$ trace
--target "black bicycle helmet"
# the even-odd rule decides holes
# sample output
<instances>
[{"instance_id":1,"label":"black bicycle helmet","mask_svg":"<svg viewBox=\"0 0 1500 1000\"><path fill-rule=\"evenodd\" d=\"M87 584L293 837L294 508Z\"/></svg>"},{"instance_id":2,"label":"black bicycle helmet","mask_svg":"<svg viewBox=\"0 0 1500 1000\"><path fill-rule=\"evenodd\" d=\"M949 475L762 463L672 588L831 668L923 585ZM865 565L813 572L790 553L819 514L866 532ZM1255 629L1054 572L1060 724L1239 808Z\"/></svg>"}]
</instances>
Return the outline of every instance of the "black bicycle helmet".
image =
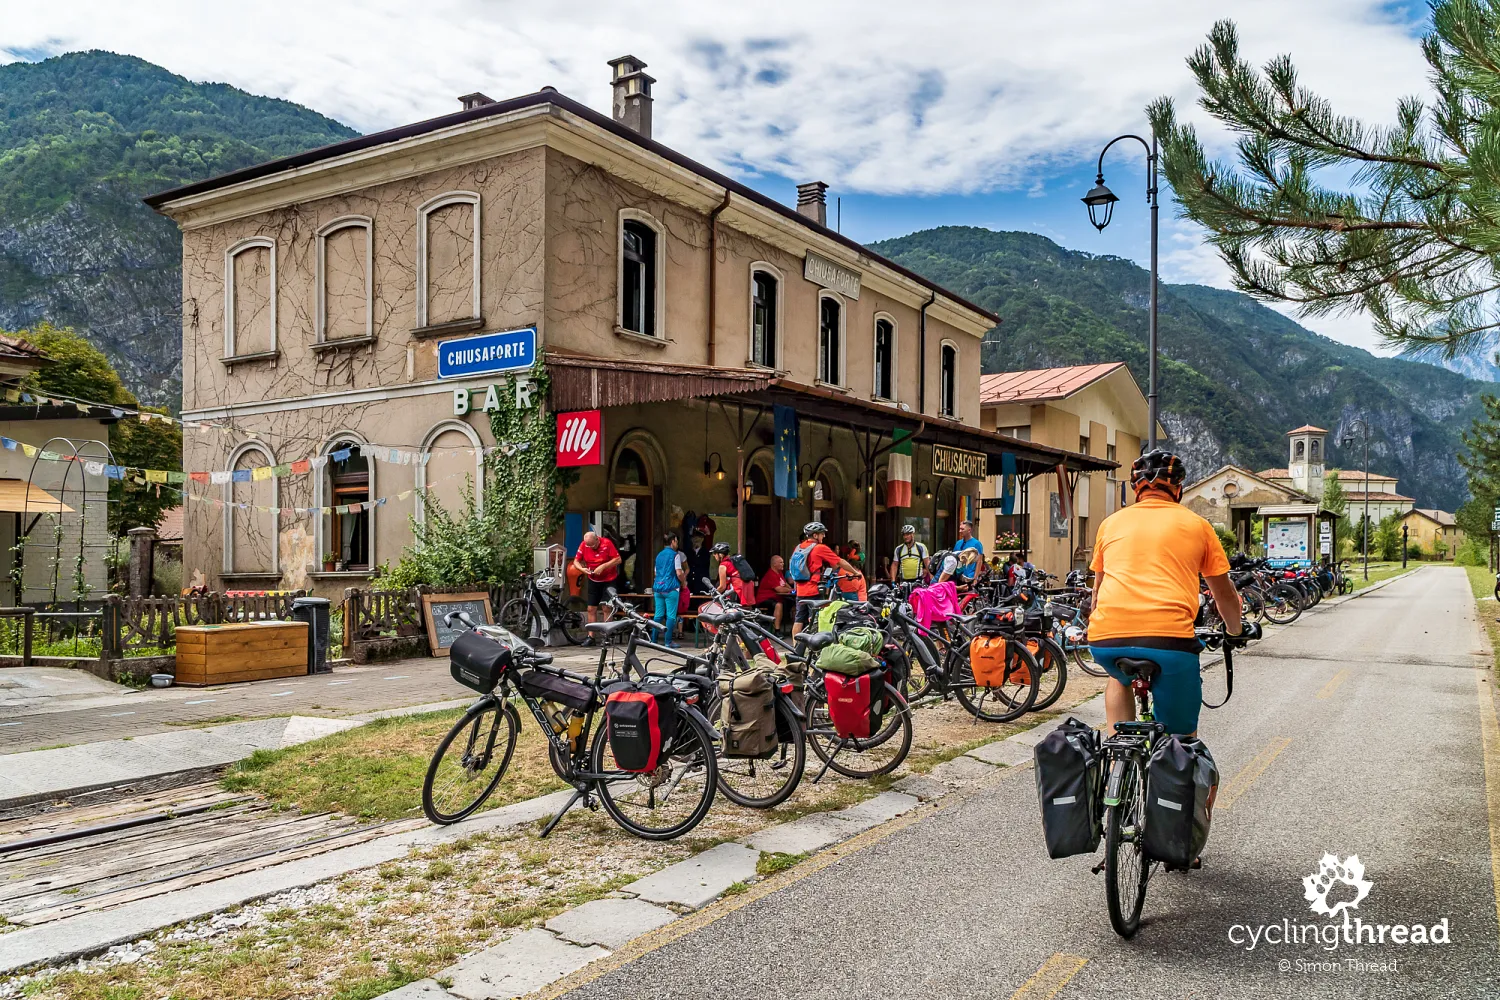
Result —
<instances>
[{"instance_id":1,"label":"black bicycle helmet","mask_svg":"<svg viewBox=\"0 0 1500 1000\"><path fill-rule=\"evenodd\" d=\"M1141 455L1131 466L1130 482L1137 494L1148 487L1165 488L1176 499L1180 499L1186 472L1185 467L1180 458L1174 454L1158 448Z\"/></svg>"},{"instance_id":2,"label":"black bicycle helmet","mask_svg":"<svg viewBox=\"0 0 1500 1000\"><path fill-rule=\"evenodd\" d=\"M710 550L711 554L722 556L727 556L730 552L730 547L728 543L720 542L714 544Z\"/></svg>"},{"instance_id":3,"label":"black bicycle helmet","mask_svg":"<svg viewBox=\"0 0 1500 1000\"><path fill-rule=\"evenodd\" d=\"M804 525L803 530L803 534L804 538L813 536L814 534L827 533L828 530L825 524L819 521L811 521Z\"/></svg>"}]
</instances>

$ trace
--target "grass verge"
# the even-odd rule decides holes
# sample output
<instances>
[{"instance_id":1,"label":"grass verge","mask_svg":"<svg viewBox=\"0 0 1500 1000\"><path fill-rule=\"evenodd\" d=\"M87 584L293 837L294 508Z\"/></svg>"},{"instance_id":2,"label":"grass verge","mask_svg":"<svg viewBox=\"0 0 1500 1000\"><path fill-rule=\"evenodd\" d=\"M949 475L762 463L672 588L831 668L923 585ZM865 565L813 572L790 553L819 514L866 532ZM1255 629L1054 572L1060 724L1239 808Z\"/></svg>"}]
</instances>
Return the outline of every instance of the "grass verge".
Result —
<instances>
[{"instance_id":1,"label":"grass verge","mask_svg":"<svg viewBox=\"0 0 1500 1000\"><path fill-rule=\"evenodd\" d=\"M421 790L432 752L464 710L452 710L379 719L356 728L289 748L258 751L226 772L222 784L230 791L257 791L277 807L312 812L334 811L370 820L388 820L417 815L421 809ZM526 799L564 787L549 765L545 740L534 725L522 725L512 762L498 788L485 803L487 809Z\"/></svg>"}]
</instances>

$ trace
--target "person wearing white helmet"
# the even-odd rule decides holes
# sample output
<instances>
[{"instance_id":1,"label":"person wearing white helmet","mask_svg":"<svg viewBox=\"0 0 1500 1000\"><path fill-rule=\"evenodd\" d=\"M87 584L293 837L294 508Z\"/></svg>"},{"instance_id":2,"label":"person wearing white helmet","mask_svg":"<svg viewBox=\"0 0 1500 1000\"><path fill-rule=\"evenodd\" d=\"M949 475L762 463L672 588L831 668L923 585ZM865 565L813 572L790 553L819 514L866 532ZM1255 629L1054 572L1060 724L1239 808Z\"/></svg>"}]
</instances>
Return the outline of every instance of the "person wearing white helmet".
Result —
<instances>
[{"instance_id":1,"label":"person wearing white helmet","mask_svg":"<svg viewBox=\"0 0 1500 1000\"><path fill-rule=\"evenodd\" d=\"M924 577L930 554L926 545L916 540L916 528L908 523L901 528L902 543L896 547L889 576L890 582L920 582Z\"/></svg>"},{"instance_id":2,"label":"person wearing white helmet","mask_svg":"<svg viewBox=\"0 0 1500 1000\"><path fill-rule=\"evenodd\" d=\"M793 553L788 564L788 577L793 581L798 599L793 628L793 635L799 634L814 618L814 609L809 605L819 599L822 577L830 571L852 578L860 576L859 571L824 542L828 529L822 522L814 521L805 525L803 531L804 540Z\"/></svg>"}]
</instances>

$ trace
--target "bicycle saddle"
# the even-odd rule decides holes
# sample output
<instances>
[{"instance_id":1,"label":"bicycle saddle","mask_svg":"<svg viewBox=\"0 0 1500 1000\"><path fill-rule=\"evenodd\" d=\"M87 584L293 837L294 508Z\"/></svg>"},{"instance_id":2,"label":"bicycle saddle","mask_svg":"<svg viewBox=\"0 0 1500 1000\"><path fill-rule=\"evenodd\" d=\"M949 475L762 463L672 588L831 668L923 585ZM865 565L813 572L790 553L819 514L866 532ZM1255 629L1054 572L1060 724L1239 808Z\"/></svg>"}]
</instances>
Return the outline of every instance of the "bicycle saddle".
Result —
<instances>
[{"instance_id":1,"label":"bicycle saddle","mask_svg":"<svg viewBox=\"0 0 1500 1000\"><path fill-rule=\"evenodd\" d=\"M833 602L836 598L829 598L825 599L810 599L798 601L799 603L804 604L809 608L813 610L818 610Z\"/></svg>"},{"instance_id":2,"label":"bicycle saddle","mask_svg":"<svg viewBox=\"0 0 1500 1000\"><path fill-rule=\"evenodd\" d=\"M796 642L810 652L815 652L835 643L837 636L832 632L822 632L820 633L800 633L796 638Z\"/></svg>"},{"instance_id":3,"label":"bicycle saddle","mask_svg":"<svg viewBox=\"0 0 1500 1000\"><path fill-rule=\"evenodd\" d=\"M716 626L735 624L744 620L745 616L744 612L740 610L726 610L718 613L710 612L699 612L699 621L705 624Z\"/></svg>"},{"instance_id":4,"label":"bicycle saddle","mask_svg":"<svg viewBox=\"0 0 1500 1000\"><path fill-rule=\"evenodd\" d=\"M632 619L627 618L608 622L594 622L585 624L584 628L588 632L608 638L633 630L636 624Z\"/></svg>"},{"instance_id":5,"label":"bicycle saddle","mask_svg":"<svg viewBox=\"0 0 1500 1000\"><path fill-rule=\"evenodd\" d=\"M1114 661L1116 667L1129 678L1142 680L1150 684L1160 673L1161 669L1159 664L1151 660L1142 658L1120 657Z\"/></svg>"}]
</instances>

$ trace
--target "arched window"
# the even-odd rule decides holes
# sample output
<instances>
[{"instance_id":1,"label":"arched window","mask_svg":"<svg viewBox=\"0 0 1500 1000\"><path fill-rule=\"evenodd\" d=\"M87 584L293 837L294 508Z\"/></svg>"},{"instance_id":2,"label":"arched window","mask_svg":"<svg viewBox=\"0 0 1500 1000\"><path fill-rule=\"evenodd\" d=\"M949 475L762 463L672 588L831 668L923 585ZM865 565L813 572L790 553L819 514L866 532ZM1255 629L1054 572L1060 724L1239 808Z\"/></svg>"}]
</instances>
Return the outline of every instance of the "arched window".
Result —
<instances>
[{"instance_id":1,"label":"arched window","mask_svg":"<svg viewBox=\"0 0 1500 1000\"><path fill-rule=\"evenodd\" d=\"M650 479L645 462L637 452L629 447L621 450L616 461L614 481L616 485L639 486L650 486Z\"/></svg>"},{"instance_id":2,"label":"arched window","mask_svg":"<svg viewBox=\"0 0 1500 1000\"><path fill-rule=\"evenodd\" d=\"M747 470L747 485L749 489L746 499L749 503L761 502L768 503L772 501L770 479L765 468L757 463L749 466Z\"/></svg>"},{"instance_id":3,"label":"arched window","mask_svg":"<svg viewBox=\"0 0 1500 1000\"><path fill-rule=\"evenodd\" d=\"M895 326L893 321L886 317L878 317L875 322L874 339L874 394L878 399L895 400Z\"/></svg>"},{"instance_id":4,"label":"arched window","mask_svg":"<svg viewBox=\"0 0 1500 1000\"><path fill-rule=\"evenodd\" d=\"M249 238L234 244L225 252L225 357L253 356L276 352L276 245L270 238Z\"/></svg>"},{"instance_id":5,"label":"arched window","mask_svg":"<svg viewBox=\"0 0 1500 1000\"><path fill-rule=\"evenodd\" d=\"M752 270L751 301L751 329L750 362L774 369L777 363L777 339L779 311L779 281L769 270Z\"/></svg>"},{"instance_id":6,"label":"arched window","mask_svg":"<svg viewBox=\"0 0 1500 1000\"><path fill-rule=\"evenodd\" d=\"M1305 446L1304 442L1299 440L1294 445L1294 457L1296 461L1300 461L1304 459L1305 455Z\"/></svg>"},{"instance_id":7,"label":"arched window","mask_svg":"<svg viewBox=\"0 0 1500 1000\"><path fill-rule=\"evenodd\" d=\"M1317 439L1310 441L1310 456L1312 462L1320 462L1320 443Z\"/></svg>"},{"instance_id":8,"label":"arched window","mask_svg":"<svg viewBox=\"0 0 1500 1000\"><path fill-rule=\"evenodd\" d=\"M242 444L230 454L228 466L232 473L231 482L224 485L224 548L223 571L226 576L267 576L278 574L278 528L279 480L267 473L276 463L273 454L260 442ZM256 470L267 470L257 479Z\"/></svg>"},{"instance_id":9,"label":"arched window","mask_svg":"<svg viewBox=\"0 0 1500 1000\"><path fill-rule=\"evenodd\" d=\"M484 485L482 443L477 433L470 425L458 420L447 420L437 424L429 430L422 441L421 454L424 460L414 468L416 488L414 514L419 523L424 521L429 505L437 505L450 514L459 514L466 487L472 491L477 506L483 503Z\"/></svg>"},{"instance_id":10,"label":"arched window","mask_svg":"<svg viewBox=\"0 0 1500 1000\"><path fill-rule=\"evenodd\" d=\"M833 385L843 385L843 316L840 299L832 293L823 293L819 301L818 380Z\"/></svg>"},{"instance_id":11,"label":"arched window","mask_svg":"<svg viewBox=\"0 0 1500 1000\"><path fill-rule=\"evenodd\" d=\"M622 213L620 244L619 299L619 325L622 330L646 336L661 337L660 314L663 298L663 247L660 231L653 221L641 213Z\"/></svg>"},{"instance_id":12,"label":"arched window","mask_svg":"<svg viewBox=\"0 0 1500 1000\"><path fill-rule=\"evenodd\" d=\"M940 362L940 412L942 416L952 417L956 416L958 351L956 346L950 342L944 342L941 347Z\"/></svg>"},{"instance_id":13,"label":"arched window","mask_svg":"<svg viewBox=\"0 0 1500 1000\"><path fill-rule=\"evenodd\" d=\"M340 437L327 450L328 459L324 474L326 483L323 506L333 508L326 521L324 562L331 554L341 571L365 571L371 569L373 552L373 509L368 507L373 486L372 461L361 454L361 444L357 439Z\"/></svg>"},{"instance_id":14,"label":"arched window","mask_svg":"<svg viewBox=\"0 0 1500 1000\"><path fill-rule=\"evenodd\" d=\"M417 324L418 328L468 319L479 319L481 315L480 275L481 247L480 194L455 190L433 198L418 209L417 302Z\"/></svg>"},{"instance_id":15,"label":"arched window","mask_svg":"<svg viewBox=\"0 0 1500 1000\"><path fill-rule=\"evenodd\" d=\"M318 230L316 244L316 342L373 337L373 235L372 220L362 216L349 216L332 221Z\"/></svg>"}]
</instances>

